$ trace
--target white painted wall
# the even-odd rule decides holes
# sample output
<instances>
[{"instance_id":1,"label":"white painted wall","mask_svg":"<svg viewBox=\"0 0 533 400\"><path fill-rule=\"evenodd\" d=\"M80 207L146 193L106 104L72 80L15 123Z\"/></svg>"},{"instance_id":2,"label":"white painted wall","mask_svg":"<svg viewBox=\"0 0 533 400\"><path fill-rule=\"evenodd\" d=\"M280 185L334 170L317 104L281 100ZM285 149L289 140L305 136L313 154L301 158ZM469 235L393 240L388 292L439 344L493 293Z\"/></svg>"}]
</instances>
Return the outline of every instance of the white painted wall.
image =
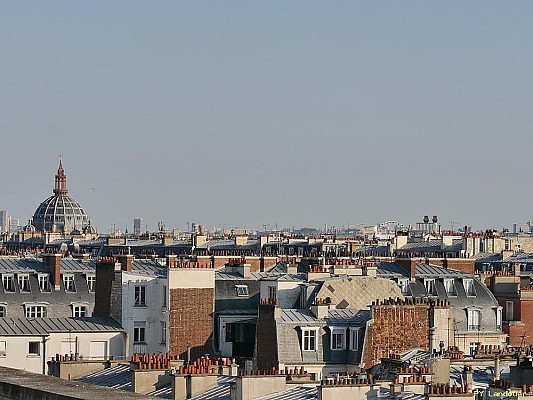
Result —
<instances>
[{"instance_id":1,"label":"white painted wall","mask_svg":"<svg viewBox=\"0 0 533 400\"><path fill-rule=\"evenodd\" d=\"M91 343L98 342L105 343L107 350L107 356L122 357L126 356L125 334L122 332L113 332L101 331L103 332L51 333L47 336L0 336L0 347L4 347L5 342L5 355L0 355L0 365L7 367L25 370L37 373L47 373L48 369L46 363L57 354L65 354L67 349L74 353L78 352L79 356L84 359L94 359L96 355L91 353ZM29 354L29 342L39 342L39 355Z\"/></svg>"},{"instance_id":2,"label":"white painted wall","mask_svg":"<svg viewBox=\"0 0 533 400\"><path fill-rule=\"evenodd\" d=\"M215 269L189 268L170 268L168 271L169 286L173 289L180 288L215 288Z\"/></svg>"},{"instance_id":3,"label":"white painted wall","mask_svg":"<svg viewBox=\"0 0 533 400\"><path fill-rule=\"evenodd\" d=\"M164 353L168 351L168 312L169 286L166 278L147 276L124 272L122 275L122 326L128 333L128 351L130 355L136 352L160 352ZM134 345L134 329L135 321L145 322L145 341L146 345ZM146 286L146 306L135 306L135 286ZM167 336L166 343L162 341L161 322L165 322L167 326ZM167 306L164 306L164 295L166 296Z\"/></svg>"},{"instance_id":4,"label":"white painted wall","mask_svg":"<svg viewBox=\"0 0 533 400\"><path fill-rule=\"evenodd\" d=\"M277 292L277 296L278 302L281 308L292 308L295 304L300 294L300 285L303 281L283 281L265 280L261 280L260 285L260 295L261 299L268 298L269 296L269 287L272 286L276 287Z\"/></svg>"}]
</instances>

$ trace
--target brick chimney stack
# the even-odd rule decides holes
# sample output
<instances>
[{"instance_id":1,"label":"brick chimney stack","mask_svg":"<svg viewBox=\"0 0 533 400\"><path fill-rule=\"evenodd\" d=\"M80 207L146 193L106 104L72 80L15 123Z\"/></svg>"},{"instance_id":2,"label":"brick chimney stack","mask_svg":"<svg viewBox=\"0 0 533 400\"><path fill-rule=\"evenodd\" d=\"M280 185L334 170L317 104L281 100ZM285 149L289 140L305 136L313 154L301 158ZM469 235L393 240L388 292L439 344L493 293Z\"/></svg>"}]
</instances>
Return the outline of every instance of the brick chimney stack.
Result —
<instances>
[{"instance_id":1,"label":"brick chimney stack","mask_svg":"<svg viewBox=\"0 0 533 400\"><path fill-rule=\"evenodd\" d=\"M133 260L134 260L134 256L129 254L125 254L123 255L119 255L117 256L119 263L120 261L122 271L131 272Z\"/></svg>"},{"instance_id":2,"label":"brick chimney stack","mask_svg":"<svg viewBox=\"0 0 533 400\"><path fill-rule=\"evenodd\" d=\"M43 254L43 260L44 264L49 268L54 286L54 290L58 291L60 290L61 274L60 266L61 262L61 254Z\"/></svg>"},{"instance_id":3,"label":"brick chimney stack","mask_svg":"<svg viewBox=\"0 0 533 400\"><path fill-rule=\"evenodd\" d=\"M116 262L115 258L109 257L100 258L96 263L96 274L95 297L95 303L93 317L113 317L117 322L122 322L122 283L121 279L122 269L121 264Z\"/></svg>"},{"instance_id":4,"label":"brick chimney stack","mask_svg":"<svg viewBox=\"0 0 533 400\"><path fill-rule=\"evenodd\" d=\"M175 267L177 263L177 256L175 255L166 255L166 266L170 268L173 267Z\"/></svg>"}]
</instances>

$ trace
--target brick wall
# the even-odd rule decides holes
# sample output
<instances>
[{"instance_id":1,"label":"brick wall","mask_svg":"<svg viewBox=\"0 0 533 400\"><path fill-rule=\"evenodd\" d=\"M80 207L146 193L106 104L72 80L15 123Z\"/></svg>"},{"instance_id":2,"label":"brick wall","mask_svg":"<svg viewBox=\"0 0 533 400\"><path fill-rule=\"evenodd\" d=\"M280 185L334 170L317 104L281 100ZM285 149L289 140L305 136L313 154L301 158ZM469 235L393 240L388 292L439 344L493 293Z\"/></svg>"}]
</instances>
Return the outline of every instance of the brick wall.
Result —
<instances>
[{"instance_id":1,"label":"brick wall","mask_svg":"<svg viewBox=\"0 0 533 400\"><path fill-rule=\"evenodd\" d=\"M169 349L172 354L177 354L186 358L188 346L191 348L191 356L193 359L203 355L213 353L212 341L213 335L214 288L179 288L170 290L169 334Z\"/></svg>"},{"instance_id":2,"label":"brick wall","mask_svg":"<svg viewBox=\"0 0 533 400\"><path fill-rule=\"evenodd\" d=\"M509 299L498 297L498 303L503 307L502 314L505 321L507 314L507 301L513 301L513 320L510 322L504 322L503 327L503 331L509 335L508 339L508 343L512 345L519 345L523 344L528 345L533 345L533 300L524 300L509 298Z\"/></svg>"},{"instance_id":3,"label":"brick wall","mask_svg":"<svg viewBox=\"0 0 533 400\"><path fill-rule=\"evenodd\" d=\"M255 359L259 370L271 369L273 367L278 367L277 340L277 334L275 318L274 319L275 306L267 304L260 304L258 311L258 318L255 348ZM299 351L297 348L293 351Z\"/></svg>"},{"instance_id":4,"label":"brick wall","mask_svg":"<svg viewBox=\"0 0 533 400\"><path fill-rule=\"evenodd\" d=\"M471 259L457 258L448 258L443 261L443 267L450 269L457 270L465 273L474 274L475 272L475 260Z\"/></svg>"},{"instance_id":5,"label":"brick wall","mask_svg":"<svg viewBox=\"0 0 533 400\"><path fill-rule=\"evenodd\" d=\"M390 353L400 353L413 348L420 348L429 352L430 344L430 338L429 334L430 324L430 306L426 304L419 305L388 305L372 306L373 323L370 325L366 335L364 353L362 357L365 369L372 367L380 362L380 358L389 356Z\"/></svg>"}]
</instances>

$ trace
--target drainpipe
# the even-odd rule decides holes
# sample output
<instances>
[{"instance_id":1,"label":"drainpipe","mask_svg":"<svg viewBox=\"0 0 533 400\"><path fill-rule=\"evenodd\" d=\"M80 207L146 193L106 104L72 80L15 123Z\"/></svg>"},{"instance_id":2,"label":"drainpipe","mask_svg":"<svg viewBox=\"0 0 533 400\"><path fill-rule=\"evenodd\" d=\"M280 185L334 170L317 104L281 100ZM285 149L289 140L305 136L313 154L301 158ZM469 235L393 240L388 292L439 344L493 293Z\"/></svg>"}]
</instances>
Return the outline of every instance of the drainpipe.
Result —
<instances>
[{"instance_id":1,"label":"drainpipe","mask_svg":"<svg viewBox=\"0 0 533 400\"><path fill-rule=\"evenodd\" d=\"M47 356L46 347L46 343L49 338L48 339L46 335L43 335L42 338L43 347L42 356L42 374L45 375L46 375L46 362Z\"/></svg>"}]
</instances>

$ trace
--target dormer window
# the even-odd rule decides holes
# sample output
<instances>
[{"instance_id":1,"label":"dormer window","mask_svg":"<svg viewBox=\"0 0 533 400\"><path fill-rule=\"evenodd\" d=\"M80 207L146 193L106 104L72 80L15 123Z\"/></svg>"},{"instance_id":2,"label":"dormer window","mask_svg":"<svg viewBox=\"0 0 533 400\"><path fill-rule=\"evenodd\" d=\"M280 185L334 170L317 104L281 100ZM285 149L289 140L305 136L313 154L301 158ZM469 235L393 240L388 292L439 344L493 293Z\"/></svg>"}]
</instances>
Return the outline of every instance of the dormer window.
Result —
<instances>
[{"instance_id":1,"label":"dormer window","mask_svg":"<svg viewBox=\"0 0 533 400\"><path fill-rule=\"evenodd\" d=\"M346 329L344 328L331 328L331 350L344 350L345 348L345 337Z\"/></svg>"},{"instance_id":2,"label":"dormer window","mask_svg":"<svg viewBox=\"0 0 533 400\"><path fill-rule=\"evenodd\" d=\"M74 276L72 275L63 275L63 281L64 287L66 292L74 292L76 291L74 281Z\"/></svg>"},{"instance_id":3,"label":"dormer window","mask_svg":"<svg viewBox=\"0 0 533 400\"><path fill-rule=\"evenodd\" d=\"M84 304L72 304L72 316L75 318L82 318L87 316L87 306Z\"/></svg>"},{"instance_id":4,"label":"dormer window","mask_svg":"<svg viewBox=\"0 0 533 400\"><path fill-rule=\"evenodd\" d=\"M2 274L2 281L4 289L5 292L9 292L14 293L15 291L14 276L11 274Z\"/></svg>"},{"instance_id":5,"label":"dormer window","mask_svg":"<svg viewBox=\"0 0 533 400\"><path fill-rule=\"evenodd\" d=\"M89 292L94 292L95 289L96 277L95 275L86 275L86 280Z\"/></svg>"},{"instance_id":6,"label":"dormer window","mask_svg":"<svg viewBox=\"0 0 533 400\"><path fill-rule=\"evenodd\" d=\"M318 328L302 328L302 351L317 351L317 346Z\"/></svg>"},{"instance_id":7,"label":"dormer window","mask_svg":"<svg viewBox=\"0 0 533 400\"><path fill-rule=\"evenodd\" d=\"M470 297L474 297L476 296L476 292L475 292L473 279L463 279L463 284L465 291L466 295Z\"/></svg>"},{"instance_id":8,"label":"dormer window","mask_svg":"<svg viewBox=\"0 0 533 400\"><path fill-rule=\"evenodd\" d=\"M275 286L268 286L268 298L271 299L275 300L277 297L277 287Z\"/></svg>"},{"instance_id":9,"label":"dormer window","mask_svg":"<svg viewBox=\"0 0 533 400\"><path fill-rule=\"evenodd\" d=\"M40 274L38 275L39 287L41 292L48 292L50 291L50 287L49 278L48 274Z\"/></svg>"},{"instance_id":10,"label":"dormer window","mask_svg":"<svg viewBox=\"0 0 533 400\"><path fill-rule=\"evenodd\" d=\"M445 278L443 281L447 296L450 297L458 296L455 288L454 279L449 278Z\"/></svg>"},{"instance_id":11,"label":"dormer window","mask_svg":"<svg viewBox=\"0 0 533 400\"><path fill-rule=\"evenodd\" d=\"M19 288L20 292L27 292L25 293L31 292L30 287L29 279L29 275L27 274L18 274L17 276Z\"/></svg>"},{"instance_id":12,"label":"dormer window","mask_svg":"<svg viewBox=\"0 0 533 400\"><path fill-rule=\"evenodd\" d=\"M400 287L401 291L402 294L407 295L409 294L409 280L406 278L399 278L398 281L398 286Z\"/></svg>"},{"instance_id":13,"label":"dormer window","mask_svg":"<svg viewBox=\"0 0 533 400\"><path fill-rule=\"evenodd\" d=\"M47 316L47 309L46 305L36 304L25 304L25 317L28 318L43 318Z\"/></svg>"},{"instance_id":14,"label":"dormer window","mask_svg":"<svg viewBox=\"0 0 533 400\"><path fill-rule=\"evenodd\" d=\"M424 286L425 284L426 291L429 296L436 296L437 294L437 292L435 284L435 279L425 279L424 282Z\"/></svg>"},{"instance_id":15,"label":"dormer window","mask_svg":"<svg viewBox=\"0 0 533 400\"><path fill-rule=\"evenodd\" d=\"M249 296L248 287L247 285L235 285L236 291L238 297L247 297Z\"/></svg>"},{"instance_id":16,"label":"dormer window","mask_svg":"<svg viewBox=\"0 0 533 400\"><path fill-rule=\"evenodd\" d=\"M471 308L467 310L467 323L468 331L479 331L481 326L481 311L478 309L473 309Z\"/></svg>"},{"instance_id":17,"label":"dormer window","mask_svg":"<svg viewBox=\"0 0 533 400\"><path fill-rule=\"evenodd\" d=\"M359 336L359 328L356 328L350 327L349 331L350 333L350 342L349 349L352 351L356 351L358 350Z\"/></svg>"}]
</instances>

